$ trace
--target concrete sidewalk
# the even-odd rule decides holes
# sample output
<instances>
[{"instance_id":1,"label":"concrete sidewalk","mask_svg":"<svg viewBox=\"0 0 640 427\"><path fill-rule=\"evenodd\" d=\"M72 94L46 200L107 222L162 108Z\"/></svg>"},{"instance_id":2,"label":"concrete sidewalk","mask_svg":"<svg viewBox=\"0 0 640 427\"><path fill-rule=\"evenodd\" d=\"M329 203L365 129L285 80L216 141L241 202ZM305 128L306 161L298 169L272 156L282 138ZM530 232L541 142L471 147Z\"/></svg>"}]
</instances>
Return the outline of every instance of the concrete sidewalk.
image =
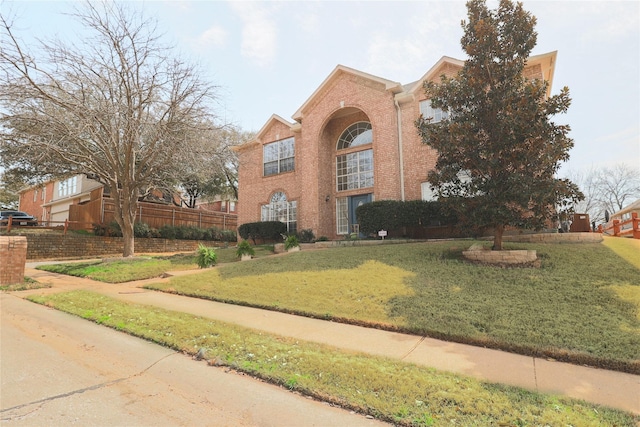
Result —
<instances>
[{"instance_id":1,"label":"concrete sidewalk","mask_svg":"<svg viewBox=\"0 0 640 427\"><path fill-rule=\"evenodd\" d=\"M536 391L563 395L640 414L640 376L564 363L412 335L397 333L314 319L270 311L226 304L141 289L145 283L156 282L169 279L153 279L123 284L107 284L86 279L66 276L33 269L36 264L28 264L25 275L44 283L52 284L53 288L16 292L22 296L78 289L92 290L125 301L156 306L240 325L278 335L326 344L342 349L387 357L473 377L483 380L521 387ZM199 270L171 272L172 275L197 274Z\"/></svg>"}]
</instances>

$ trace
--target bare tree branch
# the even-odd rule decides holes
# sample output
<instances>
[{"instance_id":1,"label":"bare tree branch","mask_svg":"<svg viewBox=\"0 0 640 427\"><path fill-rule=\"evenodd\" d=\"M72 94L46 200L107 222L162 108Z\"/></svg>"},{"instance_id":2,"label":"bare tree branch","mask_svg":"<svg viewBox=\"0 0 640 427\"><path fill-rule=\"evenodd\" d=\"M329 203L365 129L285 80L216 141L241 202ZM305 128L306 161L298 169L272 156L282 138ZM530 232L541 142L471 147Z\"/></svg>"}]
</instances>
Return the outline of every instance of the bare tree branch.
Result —
<instances>
[{"instance_id":1,"label":"bare tree branch","mask_svg":"<svg viewBox=\"0 0 640 427\"><path fill-rule=\"evenodd\" d=\"M14 32L10 19L0 15L0 70L2 74L0 82L0 151L4 165L10 168L22 168L40 176L62 176L79 173L93 175L105 185L116 202L116 217L125 237L125 256L134 255L133 224L138 196L154 186L161 187L178 180L193 144L201 138L200 134L209 132L216 118L211 111L217 88L203 79L198 68L173 54L171 46L163 44L154 22L122 3L102 2L87 2L70 14L90 33L76 44L55 40L40 43L38 59L27 51Z\"/></svg>"}]
</instances>

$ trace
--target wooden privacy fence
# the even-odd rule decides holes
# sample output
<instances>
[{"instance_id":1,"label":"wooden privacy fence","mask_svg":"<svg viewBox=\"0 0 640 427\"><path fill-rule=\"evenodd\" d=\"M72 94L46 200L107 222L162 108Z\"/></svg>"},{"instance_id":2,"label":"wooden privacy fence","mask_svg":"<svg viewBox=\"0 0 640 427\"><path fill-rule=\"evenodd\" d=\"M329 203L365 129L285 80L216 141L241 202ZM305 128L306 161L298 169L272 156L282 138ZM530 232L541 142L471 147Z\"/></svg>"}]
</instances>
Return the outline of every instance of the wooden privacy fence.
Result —
<instances>
[{"instance_id":1,"label":"wooden privacy fence","mask_svg":"<svg viewBox=\"0 0 640 427\"><path fill-rule=\"evenodd\" d=\"M147 202L138 202L136 221L148 224L152 228L158 229L166 225L175 226L194 226L200 228L209 228L214 227L224 230L237 230L237 215L226 213L156 204ZM113 199L101 198L82 204L70 206L69 215L70 228L74 228L79 224L108 224L115 219L115 205ZM80 226L76 228L84 228Z\"/></svg>"}]
</instances>

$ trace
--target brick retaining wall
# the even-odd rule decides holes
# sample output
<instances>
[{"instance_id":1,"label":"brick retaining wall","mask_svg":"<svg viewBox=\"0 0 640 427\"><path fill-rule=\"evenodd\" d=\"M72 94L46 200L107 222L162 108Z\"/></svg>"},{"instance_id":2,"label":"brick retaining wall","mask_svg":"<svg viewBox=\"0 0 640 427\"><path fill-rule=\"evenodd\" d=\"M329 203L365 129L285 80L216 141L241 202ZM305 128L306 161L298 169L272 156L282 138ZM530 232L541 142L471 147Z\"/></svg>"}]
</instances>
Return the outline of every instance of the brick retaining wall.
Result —
<instances>
[{"instance_id":1,"label":"brick retaining wall","mask_svg":"<svg viewBox=\"0 0 640 427\"><path fill-rule=\"evenodd\" d=\"M74 234L26 234L28 243L27 260L58 259L74 259L90 257L99 257L107 255L121 255L123 251L123 239L116 237L85 236ZM187 252L196 250L200 242L191 240L180 240L135 238L135 253ZM216 246L221 242L201 242L207 246Z\"/></svg>"},{"instance_id":2,"label":"brick retaining wall","mask_svg":"<svg viewBox=\"0 0 640 427\"><path fill-rule=\"evenodd\" d=\"M20 283L24 281L24 276L27 248L27 239L22 236L0 236L0 284L5 285Z\"/></svg>"},{"instance_id":3,"label":"brick retaining wall","mask_svg":"<svg viewBox=\"0 0 640 427\"><path fill-rule=\"evenodd\" d=\"M584 232L577 232L575 233L543 233L531 234L509 235L503 236L503 241L508 242L537 243L599 243L603 241L603 237L600 233Z\"/></svg>"}]
</instances>

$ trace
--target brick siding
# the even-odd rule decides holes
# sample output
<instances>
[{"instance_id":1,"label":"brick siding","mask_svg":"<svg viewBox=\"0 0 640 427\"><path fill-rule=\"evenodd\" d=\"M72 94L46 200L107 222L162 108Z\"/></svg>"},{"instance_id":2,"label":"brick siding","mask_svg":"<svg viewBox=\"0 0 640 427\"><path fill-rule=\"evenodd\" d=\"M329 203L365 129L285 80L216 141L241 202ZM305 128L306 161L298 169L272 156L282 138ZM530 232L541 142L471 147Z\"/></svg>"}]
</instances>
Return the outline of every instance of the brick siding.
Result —
<instances>
[{"instance_id":1,"label":"brick siding","mask_svg":"<svg viewBox=\"0 0 640 427\"><path fill-rule=\"evenodd\" d=\"M400 149L402 144L402 159L404 178L404 200L418 200L422 197L421 184L427 180L427 173L436 166L437 152L422 143L415 126L416 119L420 116L419 102L427 98L422 88L424 80L417 81L398 100L400 116L396 106L397 85L392 91L387 86L394 86L392 82L339 67L300 109L296 117L297 123L290 123L273 115L253 141L238 148L239 160L239 208L238 225L261 220L261 205L267 204L273 192L283 192L289 201L297 201L297 230L312 229L316 236L326 236L331 239L340 238L336 230L336 198L367 194L373 194L373 200L402 200ZM336 155L370 148L373 149L374 187L338 192L336 188ZM263 178L263 145L292 136L295 138L295 170ZM373 142L370 147L363 146L337 151L336 146L339 136L349 125L360 121L368 121L372 124ZM428 76L438 82L442 74L454 77L461 67L456 63L445 61ZM537 65L526 69L526 78L542 78L542 68ZM398 130L398 116L400 120L401 144Z\"/></svg>"},{"instance_id":2,"label":"brick siding","mask_svg":"<svg viewBox=\"0 0 640 427\"><path fill-rule=\"evenodd\" d=\"M76 259L92 257L100 257L110 255L121 255L123 251L123 239L116 237L85 236L72 234L27 234L28 248L25 256L29 260L64 259ZM188 240L151 239L141 238L135 238L135 250L137 254L148 253L186 252L197 250L199 243L209 246L221 245L221 242L201 242Z\"/></svg>"},{"instance_id":3,"label":"brick siding","mask_svg":"<svg viewBox=\"0 0 640 427\"><path fill-rule=\"evenodd\" d=\"M27 239L23 236L0 236L0 285L6 285L20 283L24 281L25 264L27 253Z\"/></svg>"}]
</instances>

